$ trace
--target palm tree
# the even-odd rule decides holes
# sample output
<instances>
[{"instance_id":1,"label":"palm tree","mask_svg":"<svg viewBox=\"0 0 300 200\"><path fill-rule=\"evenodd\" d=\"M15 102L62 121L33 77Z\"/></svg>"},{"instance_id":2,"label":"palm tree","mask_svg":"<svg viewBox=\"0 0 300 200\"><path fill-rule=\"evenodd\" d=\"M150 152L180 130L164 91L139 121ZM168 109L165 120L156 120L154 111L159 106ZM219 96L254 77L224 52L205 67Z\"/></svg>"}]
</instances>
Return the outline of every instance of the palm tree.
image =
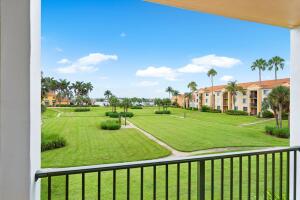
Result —
<instances>
[{"instance_id":1,"label":"palm tree","mask_svg":"<svg viewBox=\"0 0 300 200\"><path fill-rule=\"evenodd\" d=\"M63 99L69 96L69 90L70 82L65 79L60 79L57 83L58 89L58 93L57 95L58 99L60 105L62 101L62 99Z\"/></svg>"},{"instance_id":2,"label":"palm tree","mask_svg":"<svg viewBox=\"0 0 300 200\"><path fill-rule=\"evenodd\" d=\"M232 81L228 82L228 83L226 87L226 91L230 93L232 97L233 107L235 111L235 98L237 94L237 92L242 92L244 91L243 87L239 86L237 83L237 81Z\"/></svg>"},{"instance_id":3,"label":"palm tree","mask_svg":"<svg viewBox=\"0 0 300 200\"><path fill-rule=\"evenodd\" d=\"M111 91L110 90L106 90L104 93L104 95L107 100L113 95Z\"/></svg>"},{"instance_id":4,"label":"palm tree","mask_svg":"<svg viewBox=\"0 0 300 200\"><path fill-rule=\"evenodd\" d=\"M187 86L191 91L192 92L196 91L197 89L197 85L195 81L191 81Z\"/></svg>"},{"instance_id":5,"label":"palm tree","mask_svg":"<svg viewBox=\"0 0 300 200\"><path fill-rule=\"evenodd\" d=\"M278 56L276 56L272 58L268 61L268 67L269 65L268 69L271 70L269 71L274 70L275 74L275 80L277 80L277 72L279 69L283 70L284 66L284 62L286 61L282 58Z\"/></svg>"},{"instance_id":6,"label":"palm tree","mask_svg":"<svg viewBox=\"0 0 300 200\"><path fill-rule=\"evenodd\" d=\"M214 110L214 102L215 104L214 99L214 92L213 94L214 90L214 76L218 75L217 74L217 71L212 68L213 69L211 69L207 72L207 76L211 78L211 86L212 84L211 91L211 106Z\"/></svg>"},{"instance_id":7,"label":"palm tree","mask_svg":"<svg viewBox=\"0 0 300 200\"><path fill-rule=\"evenodd\" d=\"M119 104L119 99L117 97L113 96L112 95L109 99L109 103L112 108L112 112L116 112L116 108Z\"/></svg>"},{"instance_id":8,"label":"palm tree","mask_svg":"<svg viewBox=\"0 0 300 200\"><path fill-rule=\"evenodd\" d=\"M177 103L179 92L178 90L173 90L172 92L172 96L176 98L175 99L176 105Z\"/></svg>"},{"instance_id":9,"label":"palm tree","mask_svg":"<svg viewBox=\"0 0 300 200\"><path fill-rule=\"evenodd\" d=\"M192 95L192 93L190 92L186 92L186 94L185 92L183 96L184 104L184 108L189 108L189 100L191 99ZM188 99L188 105L186 105L186 99Z\"/></svg>"},{"instance_id":10,"label":"palm tree","mask_svg":"<svg viewBox=\"0 0 300 200\"><path fill-rule=\"evenodd\" d=\"M255 61L253 63L251 67L252 71L257 70L258 68L259 72L259 81L261 85L261 79L262 71L265 71L268 65L267 61L261 58L259 59L258 59Z\"/></svg>"},{"instance_id":11,"label":"palm tree","mask_svg":"<svg viewBox=\"0 0 300 200\"><path fill-rule=\"evenodd\" d=\"M269 101L271 105L271 107L275 108L274 114L275 113L277 113L278 118L278 122L277 126L278 128L282 128L282 115L284 107L288 107L290 102L290 91L288 87L283 86L279 86L273 89L272 90L268 96Z\"/></svg>"},{"instance_id":12,"label":"palm tree","mask_svg":"<svg viewBox=\"0 0 300 200\"><path fill-rule=\"evenodd\" d=\"M173 90L174 89L170 86L169 85L166 89L166 91L169 95L169 99L171 99L171 94Z\"/></svg>"},{"instance_id":13,"label":"palm tree","mask_svg":"<svg viewBox=\"0 0 300 200\"><path fill-rule=\"evenodd\" d=\"M126 125L127 122L127 115L128 109L132 104L131 99L129 98L124 98L121 103L121 105L124 109L124 114L125 124L126 127L127 123Z\"/></svg>"}]
</instances>

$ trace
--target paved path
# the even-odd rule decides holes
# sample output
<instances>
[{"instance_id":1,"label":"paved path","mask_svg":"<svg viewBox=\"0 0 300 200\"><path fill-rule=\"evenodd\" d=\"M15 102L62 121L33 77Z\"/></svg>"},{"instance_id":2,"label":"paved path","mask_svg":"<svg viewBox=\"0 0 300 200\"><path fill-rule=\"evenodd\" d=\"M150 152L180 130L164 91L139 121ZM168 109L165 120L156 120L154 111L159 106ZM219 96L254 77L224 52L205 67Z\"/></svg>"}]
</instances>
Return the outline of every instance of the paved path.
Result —
<instances>
[{"instance_id":1,"label":"paved path","mask_svg":"<svg viewBox=\"0 0 300 200\"><path fill-rule=\"evenodd\" d=\"M185 152L179 151L170 146L164 142L155 137L151 134L144 130L138 127L132 123L128 121L127 121L130 127L138 130L148 138L153 141L165 148L169 150L172 153L166 158L176 158L181 157L192 156L201 154L205 154L218 153L226 151L236 151L244 149L242 148L246 148L248 147L229 147L219 148L215 148L204 150L200 150L189 152ZM254 148L256 149L264 149L268 148L272 149L276 147L256 147ZM249 147L248 148L253 148L255 147Z\"/></svg>"},{"instance_id":2,"label":"paved path","mask_svg":"<svg viewBox=\"0 0 300 200\"><path fill-rule=\"evenodd\" d=\"M273 121L274 119L275 118L270 118L272 119L261 120L257 122L243 124L239 125L241 126L250 126L262 123L270 121Z\"/></svg>"}]
</instances>

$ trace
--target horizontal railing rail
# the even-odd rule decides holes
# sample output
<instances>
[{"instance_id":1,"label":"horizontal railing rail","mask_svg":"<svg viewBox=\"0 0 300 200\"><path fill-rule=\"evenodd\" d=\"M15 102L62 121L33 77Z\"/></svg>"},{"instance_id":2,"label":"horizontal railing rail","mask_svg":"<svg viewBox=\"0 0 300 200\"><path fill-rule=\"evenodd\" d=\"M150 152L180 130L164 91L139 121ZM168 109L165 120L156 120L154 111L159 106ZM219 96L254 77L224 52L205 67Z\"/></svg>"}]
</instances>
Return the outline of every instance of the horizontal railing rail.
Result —
<instances>
[{"instance_id":1,"label":"horizontal railing rail","mask_svg":"<svg viewBox=\"0 0 300 200\"><path fill-rule=\"evenodd\" d=\"M195 156L172 159L162 159L143 161L123 163L64 168L39 169L36 174L36 180L41 179L48 179L43 184L43 196L47 199L64 199L75 199L70 197L70 191L75 191L76 195L80 195L80 199L91 199L90 195L95 195L95 199L116 199L118 195L122 199L143 199L155 199L158 197L165 199L185 199L197 199L201 200L208 199L259 199L263 197L265 199L277 199L289 199L290 167L290 157L296 161L297 157L297 152L300 151L300 147L288 147L284 148L273 148L262 150ZM81 184L81 188L71 190L70 180L71 176L77 176L73 179L80 180ZM294 162L294 185L296 186L297 162ZM90 180L98 179L87 183L86 178L87 174L91 174ZM51 181L56 177L60 178L55 184ZM123 184L122 186L118 185L118 176ZM89 190L89 185L96 190L94 191ZM294 188L294 197L296 197L296 188ZM63 182L60 177L66 177ZM62 188L62 182L66 185ZM106 192L106 194L102 194L102 190ZM160 187L163 182L164 187ZM78 187L77 181L75 185ZM156 186L159 182L160 186Z\"/></svg>"}]
</instances>

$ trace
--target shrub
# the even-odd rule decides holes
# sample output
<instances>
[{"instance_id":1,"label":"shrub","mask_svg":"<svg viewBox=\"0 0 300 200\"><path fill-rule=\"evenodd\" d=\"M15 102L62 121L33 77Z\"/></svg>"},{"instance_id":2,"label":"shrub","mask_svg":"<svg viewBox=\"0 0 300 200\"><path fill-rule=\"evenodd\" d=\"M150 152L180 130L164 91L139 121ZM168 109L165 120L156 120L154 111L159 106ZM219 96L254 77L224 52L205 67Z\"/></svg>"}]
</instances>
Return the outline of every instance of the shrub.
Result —
<instances>
[{"instance_id":1,"label":"shrub","mask_svg":"<svg viewBox=\"0 0 300 200\"><path fill-rule=\"evenodd\" d=\"M131 109L143 109L143 107L141 106L132 106Z\"/></svg>"},{"instance_id":2,"label":"shrub","mask_svg":"<svg viewBox=\"0 0 300 200\"><path fill-rule=\"evenodd\" d=\"M214 113L221 113L221 110L215 109L211 109L207 112Z\"/></svg>"},{"instance_id":3,"label":"shrub","mask_svg":"<svg viewBox=\"0 0 300 200\"><path fill-rule=\"evenodd\" d=\"M204 112L208 112L212 109L208 106L204 105L201 107L201 111Z\"/></svg>"},{"instance_id":4,"label":"shrub","mask_svg":"<svg viewBox=\"0 0 300 200\"><path fill-rule=\"evenodd\" d=\"M56 134L50 134L52 135L44 134L42 132L41 152L45 151L50 150L63 147L66 146L66 140L62 137Z\"/></svg>"},{"instance_id":5,"label":"shrub","mask_svg":"<svg viewBox=\"0 0 300 200\"><path fill-rule=\"evenodd\" d=\"M125 116L130 118L134 116L135 115L131 112L120 112L120 114L122 117L126 117Z\"/></svg>"},{"instance_id":6,"label":"shrub","mask_svg":"<svg viewBox=\"0 0 300 200\"><path fill-rule=\"evenodd\" d=\"M274 115L271 111L267 110L262 112L262 117L265 118L273 118L274 116Z\"/></svg>"},{"instance_id":7,"label":"shrub","mask_svg":"<svg viewBox=\"0 0 300 200\"><path fill-rule=\"evenodd\" d=\"M121 128L121 123L120 125L119 121L115 120L107 120L101 123L101 129L106 130L117 130Z\"/></svg>"},{"instance_id":8,"label":"shrub","mask_svg":"<svg viewBox=\"0 0 300 200\"><path fill-rule=\"evenodd\" d=\"M160 111L155 111L155 114L171 114L171 111L167 110L164 110Z\"/></svg>"},{"instance_id":9,"label":"shrub","mask_svg":"<svg viewBox=\"0 0 300 200\"><path fill-rule=\"evenodd\" d=\"M244 111L236 110L229 110L225 112L226 114L231 115L240 115L244 116L248 115L248 113Z\"/></svg>"},{"instance_id":10,"label":"shrub","mask_svg":"<svg viewBox=\"0 0 300 200\"><path fill-rule=\"evenodd\" d=\"M41 105L41 112L44 113L46 111L47 107L46 105L42 104Z\"/></svg>"},{"instance_id":11,"label":"shrub","mask_svg":"<svg viewBox=\"0 0 300 200\"><path fill-rule=\"evenodd\" d=\"M289 138L290 134L289 128L280 128L268 126L265 127L265 132L270 135L271 135L281 138Z\"/></svg>"},{"instance_id":12,"label":"shrub","mask_svg":"<svg viewBox=\"0 0 300 200\"><path fill-rule=\"evenodd\" d=\"M110 118L119 118L120 116L121 115L117 112L109 112L108 115Z\"/></svg>"},{"instance_id":13,"label":"shrub","mask_svg":"<svg viewBox=\"0 0 300 200\"><path fill-rule=\"evenodd\" d=\"M76 108L75 107L74 112L89 112L90 110L90 108Z\"/></svg>"},{"instance_id":14,"label":"shrub","mask_svg":"<svg viewBox=\"0 0 300 200\"><path fill-rule=\"evenodd\" d=\"M282 119L284 120L288 120L289 116L289 113L284 112L283 114L282 112Z\"/></svg>"}]
</instances>

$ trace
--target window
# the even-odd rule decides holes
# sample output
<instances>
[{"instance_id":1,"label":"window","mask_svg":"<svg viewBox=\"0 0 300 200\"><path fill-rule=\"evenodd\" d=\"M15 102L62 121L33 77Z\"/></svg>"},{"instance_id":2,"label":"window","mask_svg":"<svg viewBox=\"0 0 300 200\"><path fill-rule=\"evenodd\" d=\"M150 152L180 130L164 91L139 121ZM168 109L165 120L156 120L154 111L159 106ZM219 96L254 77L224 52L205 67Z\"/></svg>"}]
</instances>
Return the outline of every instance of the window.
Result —
<instances>
[{"instance_id":1,"label":"window","mask_svg":"<svg viewBox=\"0 0 300 200\"><path fill-rule=\"evenodd\" d=\"M205 102L208 103L208 99L206 99Z\"/></svg>"},{"instance_id":2,"label":"window","mask_svg":"<svg viewBox=\"0 0 300 200\"><path fill-rule=\"evenodd\" d=\"M219 106L217 106L217 110L220 110L222 108Z\"/></svg>"},{"instance_id":3,"label":"window","mask_svg":"<svg viewBox=\"0 0 300 200\"><path fill-rule=\"evenodd\" d=\"M206 92L206 96L209 96L208 92L207 94Z\"/></svg>"},{"instance_id":4,"label":"window","mask_svg":"<svg viewBox=\"0 0 300 200\"><path fill-rule=\"evenodd\" d=\"M248 112L248 107L243 107L243 111Z\"/></svg>"},{"instance_id":5,"label":"window","mask_svg":"<svg viewBox=\"0 0 300 200\"><path fill-rule=\"evenodd\" d=\"M263 90L263 94L266 95L268 95L269 91L270 90Z\"/></svg>"},{"instance_id":6,"label":"window","mask_svg":"<svg viewBox=\"0 0 300 200\"><path fill-rule=\"evenodd\" d=\"M235 105L234 110L238 110L238 106L236 106Z\"/></svg>"},{"instance_id":7,"label":"window","mask_svg":"<svg viewBox=\"0 0 300 200\"><path fill-rule=\"evenodd\" d=\"M221 95L220 94L220 92L217 92L217 96Z\"/></svg>"},{"instance_id":8,"label":"window","mask_svg":"<svg viewBox=\"0 0 300 200\"><path fill-rule=\"evenodd\" d=\"M247 103L247 99L245 98L243 98L243 104L246 104Z\"/></svg>"},{"instance_id":9,"label":"window","mask_svg":"<svg viewBox=\"0 0 300 200\"><path fill-rule=\"evenodd\" d=\"M245 90L241 93L245 96L247 93L247 91Z\"/></svg>"}]
</instances>

